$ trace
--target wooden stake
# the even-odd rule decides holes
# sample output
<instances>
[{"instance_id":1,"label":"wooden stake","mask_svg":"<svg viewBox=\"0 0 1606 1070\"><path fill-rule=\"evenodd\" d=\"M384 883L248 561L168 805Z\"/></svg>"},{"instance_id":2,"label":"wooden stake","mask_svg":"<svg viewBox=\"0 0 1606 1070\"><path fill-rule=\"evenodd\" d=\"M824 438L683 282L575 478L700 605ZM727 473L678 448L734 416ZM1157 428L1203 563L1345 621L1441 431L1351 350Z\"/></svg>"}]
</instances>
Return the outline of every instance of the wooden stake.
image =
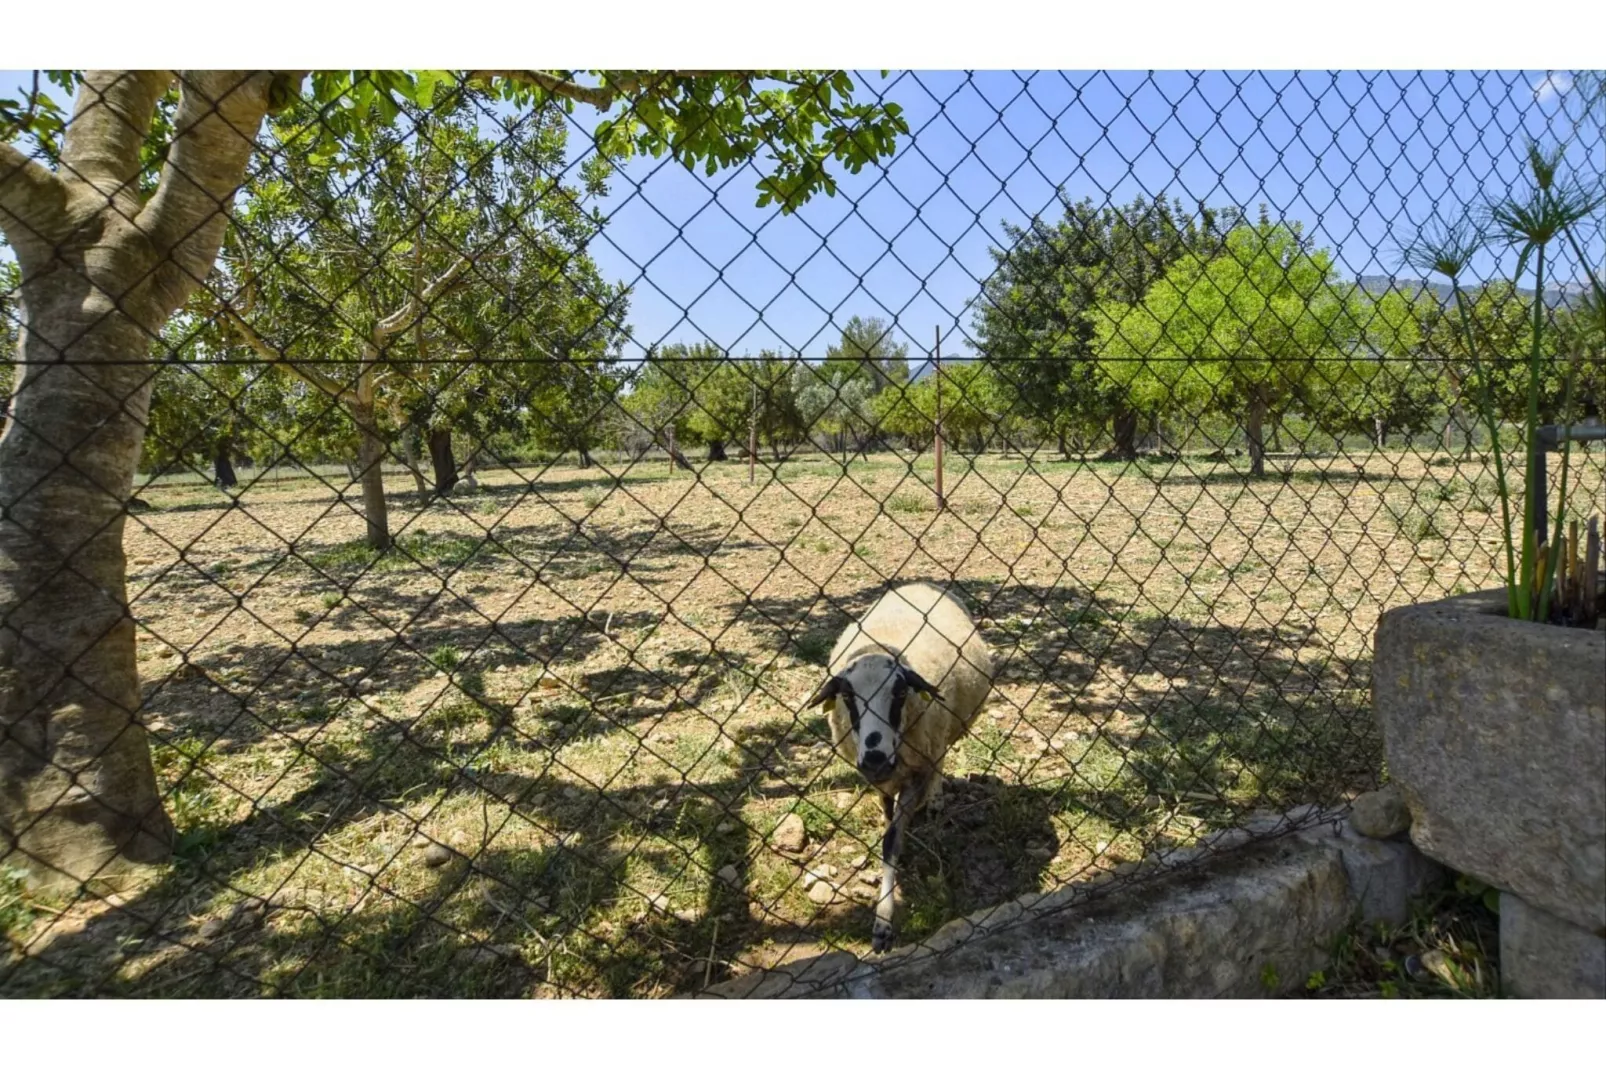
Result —
<instances>
[{"instance_id":1,"label":"wooden stake","mask_svg":"<svg viewBox=\"0 0 1606 1070\"><path fill-rule=\"evenodd\" d=\"M940 345L941 330L939 326L934 328L934 367L936 400L935 437L935 488L936 508L939 512L945 509L945 498L943 484L944 443L942 425L942 383Z\"/></svg>"},{"instance_id":2,"label":"wooden stake","mask_svg":"<svg viewBox=\"0 0 1606 1070\"><path fill-rule=\"evenodd\" d=\"M750 416L749 451L749 486L754 485L756 476L757 423L758 417L758 385L756 379L752 382L752 400Z\"/></svg>"}]
</instances>

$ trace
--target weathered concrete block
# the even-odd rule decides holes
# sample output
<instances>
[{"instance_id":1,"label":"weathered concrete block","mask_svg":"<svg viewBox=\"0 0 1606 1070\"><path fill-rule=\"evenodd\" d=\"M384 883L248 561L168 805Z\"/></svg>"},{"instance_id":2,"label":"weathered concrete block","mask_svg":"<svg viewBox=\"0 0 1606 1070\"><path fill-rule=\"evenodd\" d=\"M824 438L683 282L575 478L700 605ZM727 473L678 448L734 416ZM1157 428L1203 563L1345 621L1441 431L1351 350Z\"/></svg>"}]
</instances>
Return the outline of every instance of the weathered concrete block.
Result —
<instances>
[{"instance_id":1,"label":"weathered concrete block","mask_svg":"<svg viewBox=\"0 0 1606 1070\"><path fill-rule=\"evenodd\" d=\"M865 998L1168 998L1247 997L1284 993L1302 985L1311 972L1327 966L1330 947L1358 912L1367 919L1403 921L1411 897L1426 889L1442 872L1408 843L1369 840L1335 822L1219 857L1196 869L1170 870L1143 887L1114 889L1089 900L1086 887L1072 885L1047 894L1035 893L952 922L921 943L866 962L840 951L714 986L705 995L717 998L810 997Z\"/></svg>"},{"instance_id":2,"label":"weathered concrete block","mask_svg":"<svg viewBox=\"0 0 1606 1070\"><path fill-rule=\"evenodd\" d=\"M1500 899L1500 968L1503 991L1526 998L1557 999L1606 998L1606 938L1531 906L1518 896L1502 892Z\"/></svg>"},{"instance_id":3,"label":"weathered concrete block","mask_svg":"<svg viewBox=\"0 0 1606 1070\"><path fill-rule=\"evenodd\" d=\"M1606 634L1510 620L1503 615L1503 594L1496 591L1392 610L1383 616L1376 634L1373 680L1375 712L1383 732L1390 778L1402 787L1412 817L1411 838L1427 855L1593 932L1606 927Z\"/></svg>"}]
</instances>

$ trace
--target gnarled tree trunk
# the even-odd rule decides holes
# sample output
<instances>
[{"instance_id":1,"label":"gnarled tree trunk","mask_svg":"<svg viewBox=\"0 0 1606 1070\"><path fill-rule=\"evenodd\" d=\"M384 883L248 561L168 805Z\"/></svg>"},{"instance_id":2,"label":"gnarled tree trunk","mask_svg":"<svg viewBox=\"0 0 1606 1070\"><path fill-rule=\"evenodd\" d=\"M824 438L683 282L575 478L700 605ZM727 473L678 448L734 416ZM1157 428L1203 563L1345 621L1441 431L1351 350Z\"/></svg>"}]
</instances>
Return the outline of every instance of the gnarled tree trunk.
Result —
<instances>
[{"instance_id":1,"label":"gnarled tree trunk","mask_svg":"<svg viewBox=\"0 0 1606 1070\"><path fill-rule=\"evenodd\" d=\"M708 462L723 462L728 459L726 446L724 441L719 439L714 439L709 442L708 449Z\"/></svg>"},{"instance_id":2,"label":"gnarled tree trunk","mask_svg":"<svg viewBox=\"0 0 1606 1070\"><path fill-rule=\"evenodd\" d=\"M231 459L232 443L230 436L224 436L216 445L213 458L214 470L214 482L218 489L223 490L236 486L238 481Z\"/></svg>"},{"instance_id":3,"label":"gnarled tree trunk","mask_svg":"<svg viewBox=\"0 0 1606 1070\"><path fill-rule=\"evenodd\" d=\"M415 490L420 498L427 498L430 492L430 486L422 472L417 447L417 432L415 428L407 427L400 437L404 462L415 483Z\"/></svg>"},{"instance_id":4,"label":"gnarled tree trunk","mask_svg":"<svg viewBox=\"0 0 1606 1070\"><path fill-rule=\"evenodd\" d=\"M1135 460L1137 456L1136 438L1138 423L1138 415L1135 410L1122 406L1116 409L1112 419L1113 446L1103 457L1107 460Z\"/></svg>"},{"instance_id":5,"label":"gnarled tree trunk","mask_svg":"<svg viewBox=\"0 0 1606 1070\"><path fill-rule=\"evenodd\" d=\"M56 173L0 142L0 223L21 264L24 320L12 419L0 436L0 863L23 866L36 886L71 885L96 878L115 884L140 865L168 858L175 835L158 790L141 717L134 624L126 598L123 528L151 396L151 340L213 265L231 201L268 103L269 75L240 72L185 72L172 140L157 190L147 202L135 192L141 147L159 98L173 80L169 72L91 71L80 91Z\"/></svg>"},{"instance_id":6,"label":"gnarled tree trunk","mask_svg":"<svg viewBox=\"0 0 1606 1070\"><path fill-rule=\"evenodd\" d=\"M1267 412L1267 405L1263 397L1256 392L1250 399L1245 429L1250 459L1250 476L1260 477L1265 475L1265 449L1264 428Z\"/></svg>"},{"instance_id":7,"label":"gnarled tree trunk","mask_svg":"<svg viewBox=\"0 0 1606 1070\"><path fill-rule=\"evenodd\" d=\"M358 464L366 526L366 540L369 547L376 550L387 550L391 544L388 528L388 509L383 484L382 465L386 452L383 440L378 431L372 404L359 400L348 403L349 412L360 434Z\"/></svg>"},{"instance_id":8,"label":"gnarled tree trunk","mask_svg":"<svg viewBox=\"0 0 1606 1070\"><path fill-rule=\"evenodd\" d=\"M442 429L431 429L428 436L428 444L433 472L435 493L444 496L449 495L455 487L458 479L457 467L452 447L452 433L449 427Z\"/></svg>"}]
</instances>

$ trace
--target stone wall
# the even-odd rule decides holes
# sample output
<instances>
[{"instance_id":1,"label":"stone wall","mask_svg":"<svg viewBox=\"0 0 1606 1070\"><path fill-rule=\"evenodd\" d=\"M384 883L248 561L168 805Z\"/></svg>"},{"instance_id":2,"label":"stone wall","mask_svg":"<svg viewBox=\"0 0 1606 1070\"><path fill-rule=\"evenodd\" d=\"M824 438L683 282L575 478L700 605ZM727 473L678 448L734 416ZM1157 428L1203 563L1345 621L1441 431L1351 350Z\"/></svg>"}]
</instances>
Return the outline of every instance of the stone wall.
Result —
<instances>
[{"instance_id":1,"label":"stone wall","mask_svg":"<svg viewBox=\"0 0 1606 1070\"><path fill-rule=\"evenodd\" d=\"M1338 812L1312 828L1208 858L1195 848L1148 861L1148 880L1077 885L1033 895L954 921L922 942L867 961L846 952L831 953L713 986L704 998L1182 998L1267 996L1291 991L1328 963L1332 946L1357 917L1399 925L1407 918L1410 900L1441 881L1444 873L1407 843L1360 836ZM1289 815L1298 823L1308 823L1311 814Z\"/></svg>"}]
</instances>

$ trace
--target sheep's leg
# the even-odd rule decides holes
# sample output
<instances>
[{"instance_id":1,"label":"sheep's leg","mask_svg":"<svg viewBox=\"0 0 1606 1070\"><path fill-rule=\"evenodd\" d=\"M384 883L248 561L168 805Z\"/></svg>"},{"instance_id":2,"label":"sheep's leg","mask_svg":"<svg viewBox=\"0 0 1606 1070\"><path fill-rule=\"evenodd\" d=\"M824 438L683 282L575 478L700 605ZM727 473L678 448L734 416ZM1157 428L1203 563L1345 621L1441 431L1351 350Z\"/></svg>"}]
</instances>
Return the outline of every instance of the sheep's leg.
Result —
<instances>
[{"instance_id":1,"label":"sheep's leg","mask_svg":"<svg viewBox=\"0 0 1606 1070\"><path fill-rule=\"evenodd\" d=\"M881 886L872 933L872 951L882 953L891 947L894 931L894 895L896 884L896 865L910 819L919 806L930 786L931 773L927 771L918 775L907 784L899 794L895 804L890 796L883 796L883 808L888 824L883 843L882 854L883 869Z\"/></svg>"}]
</instances>

